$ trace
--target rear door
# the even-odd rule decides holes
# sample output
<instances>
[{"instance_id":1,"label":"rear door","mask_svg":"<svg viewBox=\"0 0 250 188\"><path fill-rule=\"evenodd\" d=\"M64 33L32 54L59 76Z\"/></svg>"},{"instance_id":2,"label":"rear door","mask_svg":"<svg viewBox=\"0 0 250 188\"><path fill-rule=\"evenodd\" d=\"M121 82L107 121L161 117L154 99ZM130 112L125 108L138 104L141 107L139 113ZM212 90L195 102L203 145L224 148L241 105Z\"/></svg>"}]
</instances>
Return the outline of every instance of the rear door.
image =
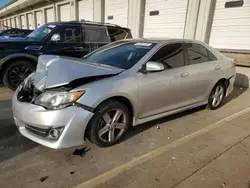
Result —
<instances>
[{"instance_id":1,"label":"rear door","mask_svg":"<svg viewBox=\"0 0 250 188\"><path fill-rule=\"evenodd\" d=\"M186 43L185 46L185 50L188 64L186 67L186 73L187 75L185 79L188 86L187 97L187 101L189 96L190 97L189 99L191 103L195 103L207 100L208 96L218 79L218 72L220 68L217 62L217 60L209 50L202 45L201 44L193 43Z\"/></svg>"}]
</instances>

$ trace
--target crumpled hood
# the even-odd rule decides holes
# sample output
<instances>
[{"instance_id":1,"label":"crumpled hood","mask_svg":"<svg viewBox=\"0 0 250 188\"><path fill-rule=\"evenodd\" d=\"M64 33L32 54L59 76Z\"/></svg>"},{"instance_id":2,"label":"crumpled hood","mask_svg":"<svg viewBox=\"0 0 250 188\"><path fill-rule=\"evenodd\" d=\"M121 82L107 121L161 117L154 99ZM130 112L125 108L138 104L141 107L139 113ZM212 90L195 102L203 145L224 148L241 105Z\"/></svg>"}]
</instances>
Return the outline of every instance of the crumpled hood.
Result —
<instances>
[{"instance_id":1,"label":"crumpled hood","mask_svg":"<svg viewBox=\"0 0 250 188\"><path fill-rule=\"evenodd\" d=\"M84 83L84 78L88 78L88 83L91 78L95 79L99 76L107 76L116 75L124 71L123 69L112 67L105 65L93 63L86 62L85 60L77 58L57 56L53 55L43 55L39 57L36 72L33 77L33 83L36 88L41 91L47 89L56 87L65 86L75 81L75 80L79 80L83 79L81 85L85 84Z\"/></svg>"}]
</instances>

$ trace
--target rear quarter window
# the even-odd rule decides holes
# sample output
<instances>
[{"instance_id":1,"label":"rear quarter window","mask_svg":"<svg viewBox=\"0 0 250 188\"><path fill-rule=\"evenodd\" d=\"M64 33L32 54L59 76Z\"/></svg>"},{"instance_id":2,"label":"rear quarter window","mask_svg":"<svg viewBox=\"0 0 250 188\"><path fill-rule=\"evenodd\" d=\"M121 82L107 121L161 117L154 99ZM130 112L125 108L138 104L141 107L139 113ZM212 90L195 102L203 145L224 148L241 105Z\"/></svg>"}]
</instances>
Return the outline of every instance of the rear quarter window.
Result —
<instances>
[{"instance_id":1,"label":"rear quarter window","mask_svg":"<svg viewBox=\"0 0 250 188\"><path fill-rule=\"evenodd\" d=\"M111 42L118 41L116 40L121 40L127 38L131 38L131 35L129 31L129 34L126 30L118 28L113 28L109 27L108 30L109 35Z\"/></svg>"},{"instance_id":2,"label":"rear quarter window","mask_svg":"<svg viewBox=\"0 0 250 188\"><path fill-rule=\"evenodd\" d=\"M187 43L186 45L188 61L189 65L202 63L216 60L216 58L207 48L200 44L192 43Z\"/></svg>"}]
</instances>

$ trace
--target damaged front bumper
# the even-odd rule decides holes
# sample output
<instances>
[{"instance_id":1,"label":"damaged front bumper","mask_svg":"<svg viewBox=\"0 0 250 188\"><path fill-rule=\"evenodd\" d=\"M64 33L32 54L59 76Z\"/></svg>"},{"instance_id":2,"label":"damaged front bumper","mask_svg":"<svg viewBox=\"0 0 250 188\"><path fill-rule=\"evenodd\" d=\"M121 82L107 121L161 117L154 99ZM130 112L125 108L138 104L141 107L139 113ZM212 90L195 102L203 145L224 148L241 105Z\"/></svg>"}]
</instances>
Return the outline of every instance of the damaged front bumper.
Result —
<instances>
[{"instance_id":1,"label":"damaged front bumper","mask_svg":"<svg viewBox=\"0 0 250 188\"><path fill-rule=\"evenodd\" d=\"M56 149L67 148L82 145L84 142L84 138L85 130L90 120L94 114L91 112L75 106L71 106L63 109L57 110L46 110L45 108L26 102L20 102L17 97L18 89L14 95L12 101L12 106L14 119L17 126L21 134L26 137L38 143L48 147ZM58 139L52 139L48 133L52 129L58 129L62 130Z\"/></svg>"}]
</instances>

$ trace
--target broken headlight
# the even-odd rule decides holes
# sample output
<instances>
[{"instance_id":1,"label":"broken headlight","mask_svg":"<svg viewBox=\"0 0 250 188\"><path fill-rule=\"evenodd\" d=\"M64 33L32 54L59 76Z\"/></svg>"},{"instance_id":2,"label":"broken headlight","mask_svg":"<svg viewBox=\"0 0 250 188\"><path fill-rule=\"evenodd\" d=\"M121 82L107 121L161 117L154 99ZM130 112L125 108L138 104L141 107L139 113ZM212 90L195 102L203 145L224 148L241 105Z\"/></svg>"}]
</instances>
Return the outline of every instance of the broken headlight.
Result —
<instances>
[{"instance_id":1,"label":"broken headlight","mask_svg":"<svg viewBox=\"0 0 250 188\"><path fill-rule=\"evenodd\" d=\"M36 104L44 107L47 109L54 109L52 110L61 109L71 105L79 99L85 92L86 91L76 92L53 92L48 91L48 92L43 93L36 98L35 103Z\"/></svg>"}]
</instances>

